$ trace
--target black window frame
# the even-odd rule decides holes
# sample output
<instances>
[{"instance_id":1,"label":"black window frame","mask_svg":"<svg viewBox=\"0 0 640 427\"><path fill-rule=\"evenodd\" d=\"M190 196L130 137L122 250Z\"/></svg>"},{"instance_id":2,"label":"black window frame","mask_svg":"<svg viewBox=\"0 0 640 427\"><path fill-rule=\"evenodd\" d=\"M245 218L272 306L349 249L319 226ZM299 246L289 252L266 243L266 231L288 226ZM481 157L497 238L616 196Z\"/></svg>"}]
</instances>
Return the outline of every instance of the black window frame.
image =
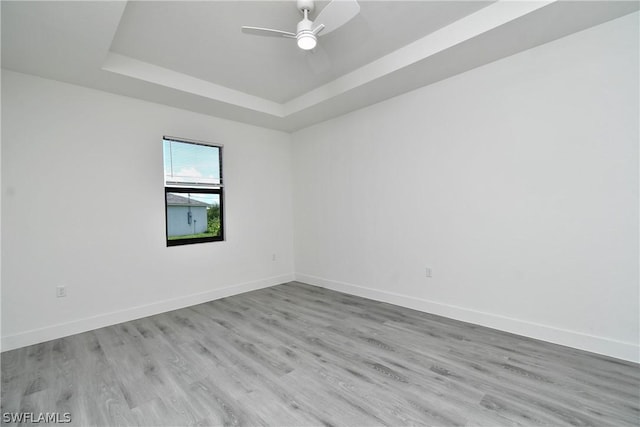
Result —
<instances>
[{"instance_id":1,"label":"black window frame","mask_svg":"<svg viewBox=\"0 0 640 427\"><path fill-rule=\"evenodd\" d=\"M165 217L165 237L167 247L218 241L225 241L224 223L225 223L223 172L223 145L175 137L163 136L163 151L164 149L164 141L168 140L171 141L218 148L220 180L220 184L194 184L168 185L165 178L164 193ZM167 193L184 193L217 194L219 197L220 221L220 232L218 236L185 238L181 239L169 239L169 229ZM163 152L163 163L164 161L164 150Z\"/></svg>"}]
</instances>

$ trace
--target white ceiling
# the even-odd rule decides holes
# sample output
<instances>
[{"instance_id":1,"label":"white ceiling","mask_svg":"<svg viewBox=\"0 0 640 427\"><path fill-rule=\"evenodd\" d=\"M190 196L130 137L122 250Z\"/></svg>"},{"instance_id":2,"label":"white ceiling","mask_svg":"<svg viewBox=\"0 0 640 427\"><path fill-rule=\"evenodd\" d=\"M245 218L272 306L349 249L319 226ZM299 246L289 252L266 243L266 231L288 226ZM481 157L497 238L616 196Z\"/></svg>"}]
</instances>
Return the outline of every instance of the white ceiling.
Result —
<instances>
[{"instance_id":1,"label":"white ceiling","mask_svg":"<svg viewBox=\"0 0 640 427\"><path fill-rule=\"evenodd\" d=\"M287 131L292 131L443 79L518 52L638 10L638 1L360 1L361 13L346 25L319 39L319 48L308 54L296 48L295 40L247 35L239 31L242 24L293 31L300 17L294 1L240 1L42 2L2 1L2 67L8 69L95 88L203 113ZM317 2L315 16L328 2Z\"/></svg>"}]
</instances>

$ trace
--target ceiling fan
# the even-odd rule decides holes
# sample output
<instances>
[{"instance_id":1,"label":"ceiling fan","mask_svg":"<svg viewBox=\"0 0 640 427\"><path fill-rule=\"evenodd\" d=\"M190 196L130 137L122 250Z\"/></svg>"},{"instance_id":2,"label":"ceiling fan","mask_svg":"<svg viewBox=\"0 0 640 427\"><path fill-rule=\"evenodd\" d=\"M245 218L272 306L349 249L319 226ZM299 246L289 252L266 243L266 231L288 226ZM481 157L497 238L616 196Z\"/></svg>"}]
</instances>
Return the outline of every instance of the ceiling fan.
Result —
<instances>
[{"instance_id":1,"label":"ceiling fan","mask_svg":"<svg viewBox=\"0 0 640 427\"><path fill-rule=\"evenodd\" d=\"M267 28L247 26L241 27L244 33L257 35L289 38L296 39L299 48L305 50L315 49L317 42L318 35L325 35L335 30L348 22L359 13L360 7L357 0L332 0L318 15L314 21L309 19L309 14L314 11L314 0L297 0L297 7L303 15L303 19L298 23L296 32L291 32Z\"/></svg>"}]
</instances>

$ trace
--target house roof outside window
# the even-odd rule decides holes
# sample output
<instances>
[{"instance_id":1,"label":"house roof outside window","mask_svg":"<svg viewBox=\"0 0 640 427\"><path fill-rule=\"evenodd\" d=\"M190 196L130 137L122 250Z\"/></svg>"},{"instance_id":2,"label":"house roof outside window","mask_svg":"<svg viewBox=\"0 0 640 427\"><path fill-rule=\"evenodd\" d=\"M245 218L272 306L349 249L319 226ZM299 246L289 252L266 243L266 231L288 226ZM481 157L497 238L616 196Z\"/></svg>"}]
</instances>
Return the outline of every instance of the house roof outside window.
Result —
<instances>
[{"instance_id":1,"label":"house roof outside window","mask_svg":"<svg viewBox=\"0 0 640 427\"><path fill-rule=\"evenodd\" d=\"M196 200L192 198L181 196L174 193L167 193L166 197L168 206L194 206L207 207L211 206L206 203Z\"/></svg>"}]
</instances>

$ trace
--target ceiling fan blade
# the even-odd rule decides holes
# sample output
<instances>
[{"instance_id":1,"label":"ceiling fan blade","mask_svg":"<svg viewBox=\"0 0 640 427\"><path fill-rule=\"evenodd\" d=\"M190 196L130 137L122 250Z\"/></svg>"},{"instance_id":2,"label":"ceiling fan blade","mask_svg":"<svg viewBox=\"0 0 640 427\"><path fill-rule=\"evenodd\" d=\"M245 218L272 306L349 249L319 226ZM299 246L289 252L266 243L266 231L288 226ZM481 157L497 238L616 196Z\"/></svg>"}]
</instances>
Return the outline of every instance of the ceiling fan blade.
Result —
<instances>
[{"instance_id":1,"label":"ceiling fan blade","mask_svg":"<svg viewBox=\"0 0 640 427\"><path fill-rule=\"evenodd\" d=\"M272 29L266 28L255 27L247 26L242 26L242 32L248 34L264 36L279 37L292 38L296 38L296 34L290 32Z\"/></svg>"},{"instance_id":2,"label":"ceiling fan blade","mask_svg":"<svg viewBox=\"0 0 640 427\"><path fill-rule=\"evenodd\" d=\"M321 36L325 35L335 30L345 24L357 15L360 10L360 6L356 0L332 0L318 15L314 21L316 26L324 24L325 28L318 34Z\"/></svg>"}]
</instances>

